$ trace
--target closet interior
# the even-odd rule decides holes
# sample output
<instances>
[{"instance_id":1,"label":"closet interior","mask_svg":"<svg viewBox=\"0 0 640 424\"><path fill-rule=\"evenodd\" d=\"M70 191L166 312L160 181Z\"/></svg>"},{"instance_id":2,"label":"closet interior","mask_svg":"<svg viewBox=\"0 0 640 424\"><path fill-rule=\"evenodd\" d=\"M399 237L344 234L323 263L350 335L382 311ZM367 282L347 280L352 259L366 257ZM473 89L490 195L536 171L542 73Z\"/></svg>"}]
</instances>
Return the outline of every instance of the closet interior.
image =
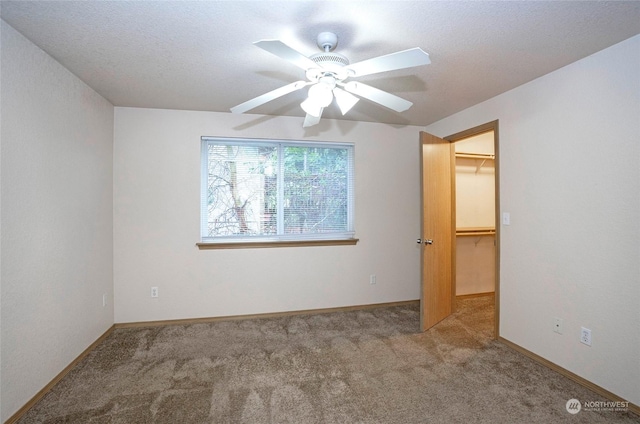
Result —
<instances>
[{"instance_id":1,"label":"closet interior","mask_svg":"<svg viewBox=\"0 0 640 424\"><path fill-rule=\"evenodd\" d=\"M490 131L459 141L455 143L455 156L456 170L455 177L456 199L456 296L478 295L495 292L495 167L494 132Z\"/></svg>"}]
</instances>

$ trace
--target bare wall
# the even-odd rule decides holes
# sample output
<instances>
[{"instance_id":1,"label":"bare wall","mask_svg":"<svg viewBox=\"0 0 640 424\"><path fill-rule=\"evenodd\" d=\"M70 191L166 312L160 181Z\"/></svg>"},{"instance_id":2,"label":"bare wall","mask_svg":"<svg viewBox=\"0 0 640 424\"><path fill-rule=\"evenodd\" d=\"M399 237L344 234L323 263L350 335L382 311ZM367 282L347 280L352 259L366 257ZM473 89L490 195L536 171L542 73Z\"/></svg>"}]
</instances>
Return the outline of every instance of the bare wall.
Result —
<instances>
[{"instance_id":1,"label":"bare wall","mask_svg":"<svg viewBox=\"0 0 640 424\"><path fill-rule=\"evenodd\" d=\"M500 199L502 211L511 213L511 226L502 226L501 246L500 327L501 336L638 405L640 400L640 215L640 35L627 40L508 92L428 126L425 131L441 136L446 136L499 118ZM580 326L591 329L593 341L591 348L579 342ZM564 335L553 333L553 317L564 319Z\"/></svg>"},{"instance_id":2,"label":"bare wall","mask_svg":"<svg viewBox=\"0 0 640 424\"><path fill-rule=\"evenodd\" d=\"M1 356L2 422L12 415L113 324L112 279L112 172L113 106L46 54L1 20L2 33L1 82L1 209ZM107 306L101 305L105 293Z\"/></svg>"},{"instance_id":3,"label":"bare wall","mask_svg":"<svg viewBox=\"0 0 640 424\"><path fill-rule=\"evenodd\" d=\"M419 233L418 128L326 120L304 132L301 118L133 108L116 108L114 150L114 252L115 323L226 316L324 308L418 299L420 256L415 240ZM250 137L355 142L355 226L359 244L350 246L215 250L198 250L200 214L200 136ZM152 286L159 286L159 298L152 299L149 293ZM377 285L369 285L370 274L377 274Z\"/></svg>"}]
</instances>

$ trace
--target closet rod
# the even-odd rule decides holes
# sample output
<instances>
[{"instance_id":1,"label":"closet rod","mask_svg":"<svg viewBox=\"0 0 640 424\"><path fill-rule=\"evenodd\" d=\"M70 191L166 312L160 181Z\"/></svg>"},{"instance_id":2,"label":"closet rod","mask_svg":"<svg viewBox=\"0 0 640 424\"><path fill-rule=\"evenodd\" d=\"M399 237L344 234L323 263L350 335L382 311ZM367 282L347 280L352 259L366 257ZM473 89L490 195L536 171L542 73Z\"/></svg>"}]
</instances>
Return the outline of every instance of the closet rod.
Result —
<instances>
[{"instance_id":1,"label":"closet rod","mask_svg":"<svg viewBox=\"0 0 640 424\"><path fill-rule=\"evenodd\" d=\"M471 227L467 228L460 228L456 229L456 236L467 236L490 235L495 235L495 228L491 227Z\"/></svg>"},{"instance_id":2,"label":"closet rod","mask_svg":"<svg viewBox=\"0 0 640 424\"><path fill-rule=\"evenodd\" d=\"M462 158L481 159L495 159L495 155L491 154L473 153L456 152L454 156Z\"/></svg>"}]
</instances>

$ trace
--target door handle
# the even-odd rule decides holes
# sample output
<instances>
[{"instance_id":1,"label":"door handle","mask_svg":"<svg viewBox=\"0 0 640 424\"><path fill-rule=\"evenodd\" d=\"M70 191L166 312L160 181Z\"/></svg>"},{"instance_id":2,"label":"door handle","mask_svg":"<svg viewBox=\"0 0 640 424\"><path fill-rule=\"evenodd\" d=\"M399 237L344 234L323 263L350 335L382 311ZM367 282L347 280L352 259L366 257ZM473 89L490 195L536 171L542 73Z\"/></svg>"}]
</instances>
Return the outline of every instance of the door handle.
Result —
<instances>
[{"instance_id":1,"label":"door handle","mask_svg":"<svg viewBox=\"0 0 640 424\"><path fill-rule=\"evenodd\" d=\"M430 245L433 244L433 240L431 239L417 239L417 243L420 244Z\"/></svg>"}]
</instances>

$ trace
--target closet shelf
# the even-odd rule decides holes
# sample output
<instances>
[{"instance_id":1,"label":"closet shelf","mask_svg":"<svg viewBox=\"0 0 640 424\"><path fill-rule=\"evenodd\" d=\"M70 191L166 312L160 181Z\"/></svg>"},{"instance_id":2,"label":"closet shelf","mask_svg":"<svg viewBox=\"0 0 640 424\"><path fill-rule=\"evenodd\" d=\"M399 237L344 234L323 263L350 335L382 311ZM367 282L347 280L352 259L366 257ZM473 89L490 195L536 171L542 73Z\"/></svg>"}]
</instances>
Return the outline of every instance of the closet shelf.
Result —
<instances>
[{"instance_id":1,"label":"closet shelf","mask_svg":"<svg viewBox=\"0 0 640 424\"><path fill-rule=\"evenodd\" d=\"M456 236L469 236L490 235L495 235L495 228L491 227L466 227L462 228L456 228Z\"/></svg>"}]
</instances>

